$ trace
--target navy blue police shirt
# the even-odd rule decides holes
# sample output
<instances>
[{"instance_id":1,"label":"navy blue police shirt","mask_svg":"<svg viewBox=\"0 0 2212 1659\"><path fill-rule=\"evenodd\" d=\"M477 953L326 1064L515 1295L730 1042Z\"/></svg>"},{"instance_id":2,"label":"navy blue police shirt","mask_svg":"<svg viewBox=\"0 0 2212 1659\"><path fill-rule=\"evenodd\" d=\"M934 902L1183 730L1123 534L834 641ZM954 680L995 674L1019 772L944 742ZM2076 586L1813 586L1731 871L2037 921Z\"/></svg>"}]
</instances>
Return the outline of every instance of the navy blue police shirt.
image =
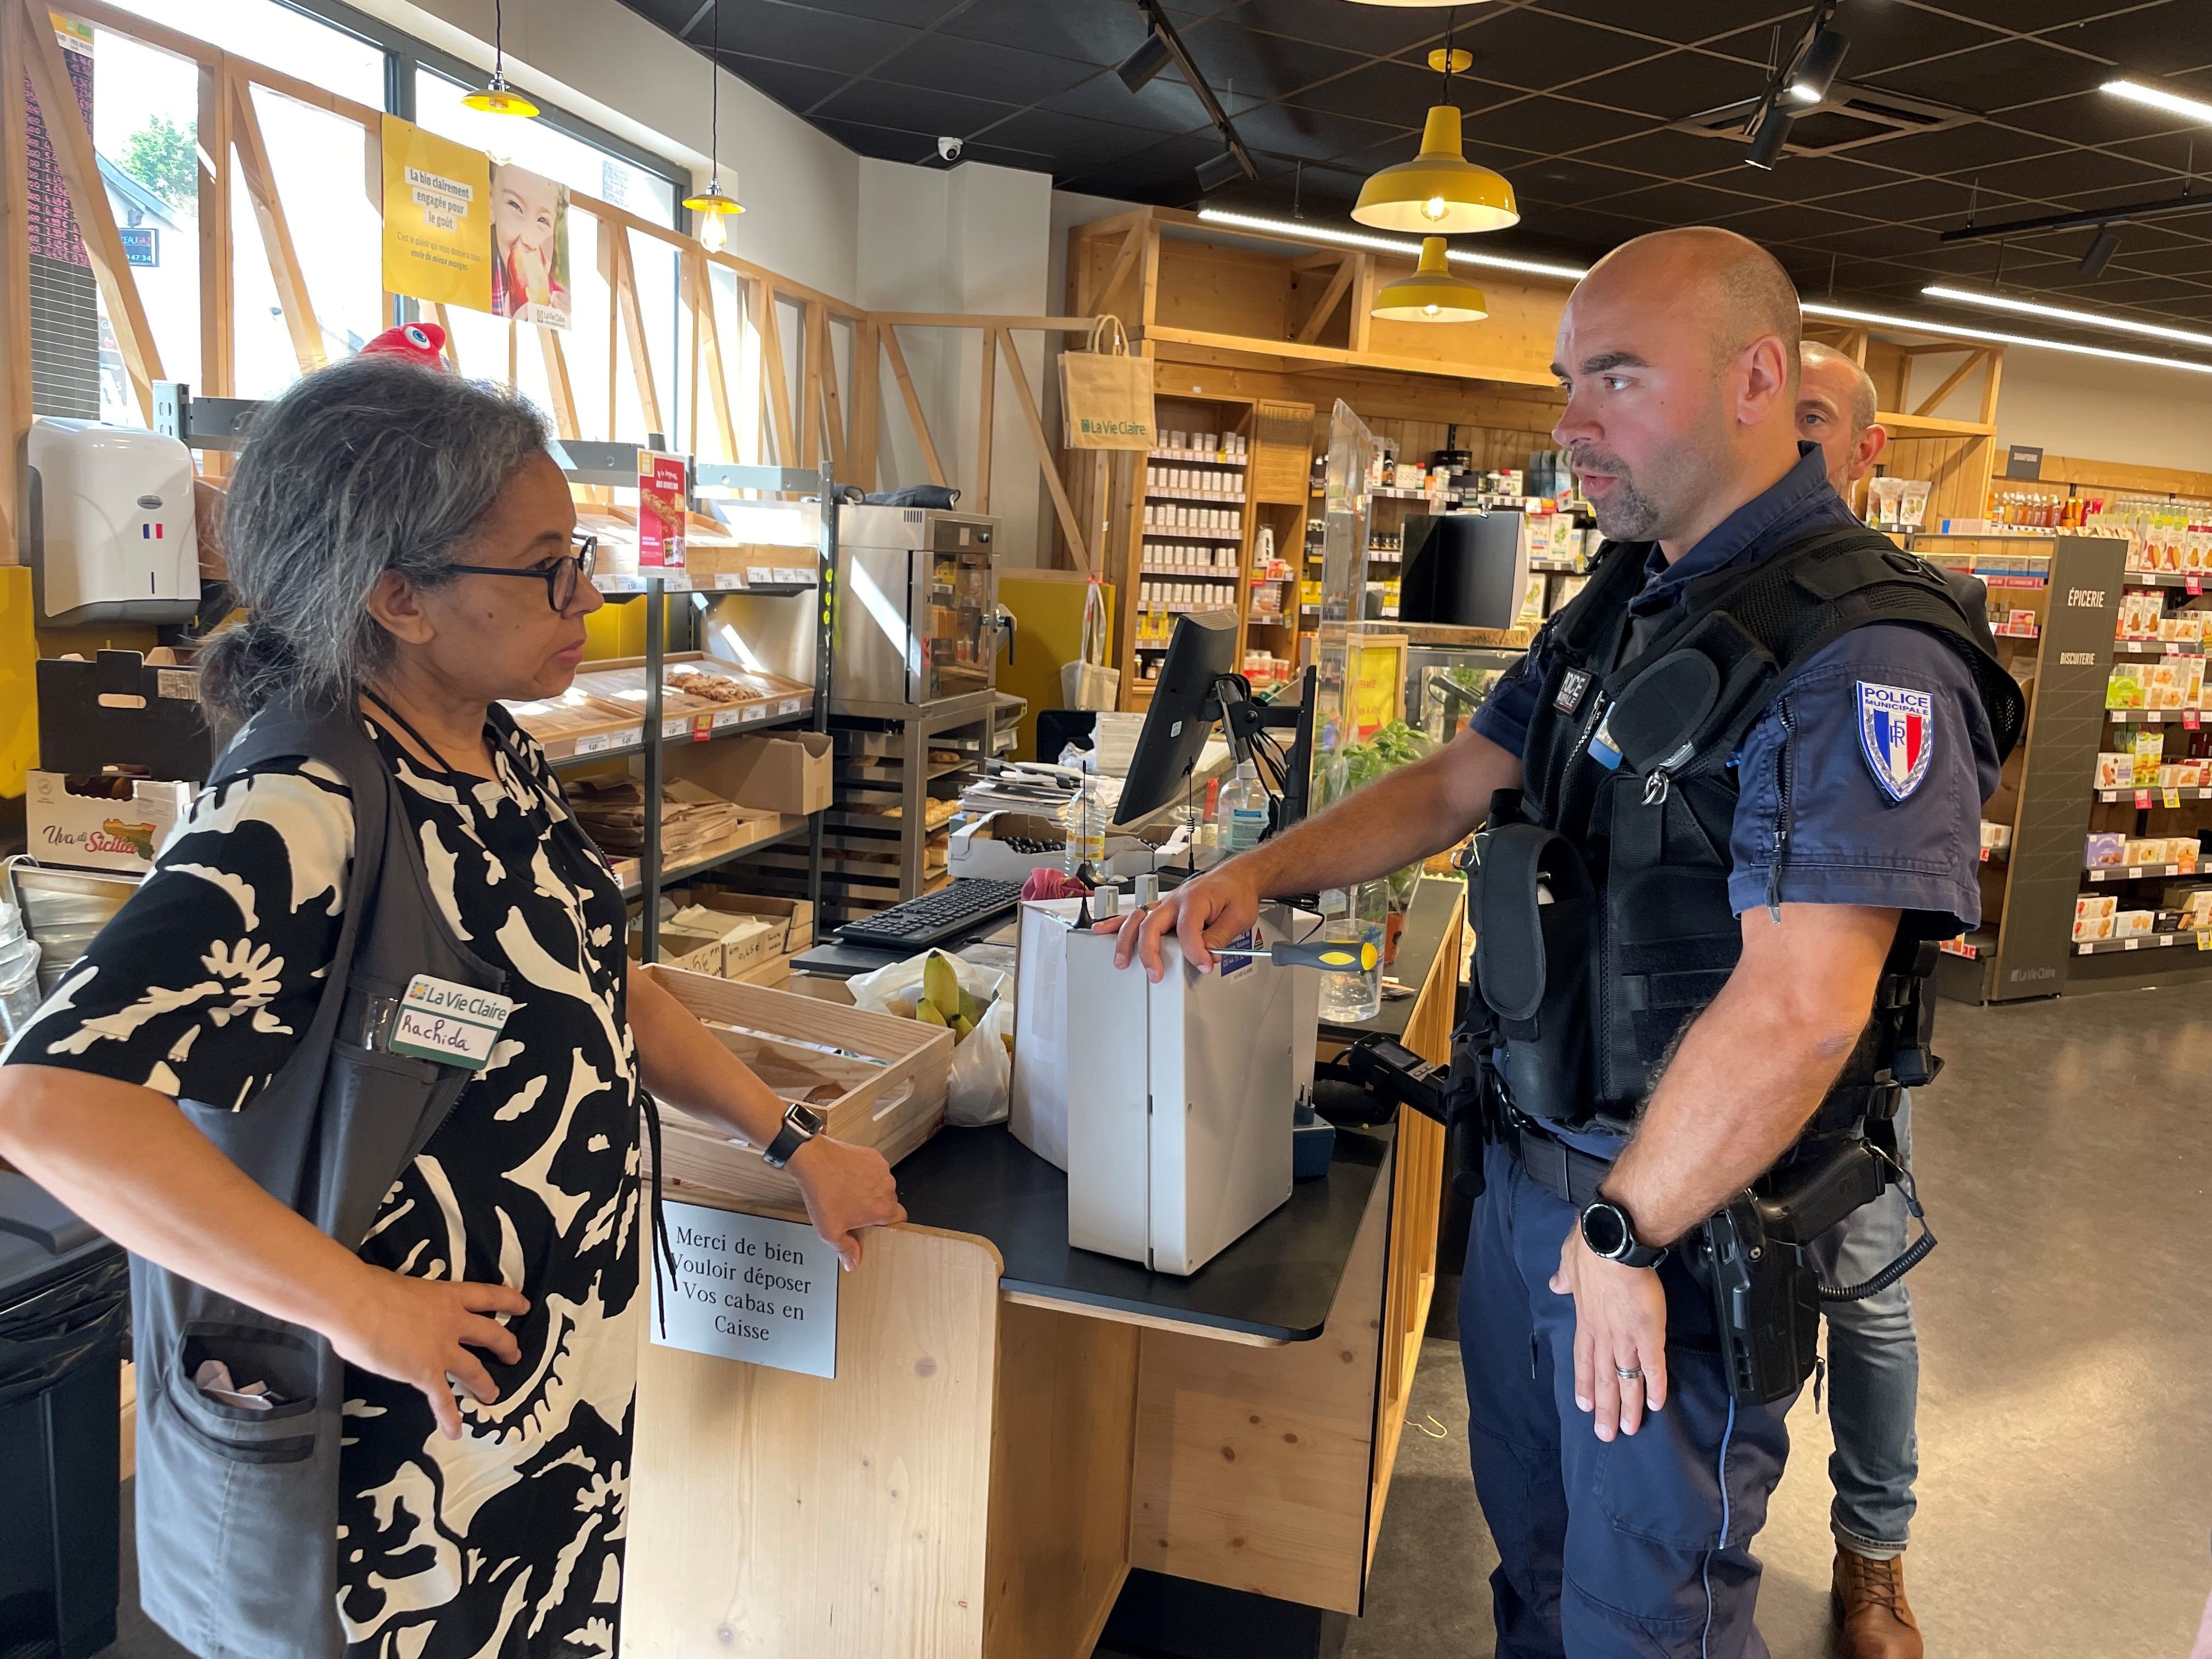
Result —
<instances>
[{"instance_id":1,"label":"navy blue police shirt","mask_svg":"<svg viewBox=\"0 0 2212 1659\"><path fill-rule=\"evenodd\" d=\"M1805 661L1769 705L1734 757L1741 789L1731 834L1730 904L1736 913L1782 902L1844 903L1924 913L1923 936L1950 936L1979 924L1978 880L1980 807L1998 786L2000 758L1971 672L1953 647L1929 632L1904 624L1871 624L1844 635ZM1629 606L1640 630L1676 607L1688 581L1728 566L1750 566L1807 533L1856 522L1827 481L1820 447L1800 441L1800 460L1782 480L1735 511L1670 567L1656 543L1646 550L1647 583ZM1497 685L1472 720L1476 730L1514 755L1523 754L1539 693L1551 666L1544 637Z\"/></svg>"}]
</instances>

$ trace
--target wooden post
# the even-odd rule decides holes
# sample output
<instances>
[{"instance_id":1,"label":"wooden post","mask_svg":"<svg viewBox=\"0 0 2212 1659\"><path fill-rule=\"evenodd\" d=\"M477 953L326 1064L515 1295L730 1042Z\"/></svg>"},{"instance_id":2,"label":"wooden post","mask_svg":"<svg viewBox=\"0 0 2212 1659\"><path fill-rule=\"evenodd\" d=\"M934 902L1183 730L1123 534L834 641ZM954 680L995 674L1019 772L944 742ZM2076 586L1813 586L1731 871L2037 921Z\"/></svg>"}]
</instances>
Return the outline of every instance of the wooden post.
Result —
<instances>
[{"instance_id":1,"label":"wooden post","mask_svg":"<svg viewBox=\"0 0 2212 1659\"><path fill-rule=\"evenodd\" d=\"M1064 534L1084 570L1094 574L1097 568L1070 502L1023 368L1014 347L1011 331L1000 329L1000 349L1008 360L1007 368L1017 402L1029 430Z\"/></svg>"},{"instance_id":2,"label":"wooden post","mask_svg":"<svg viewBox=\"0 0 2212 1659\"><path fill-rule=\"evenodd\" d=\"M559 336L560 331L541 323L535 327L542 351L554 414L556 435L563 439L576 439L581 436L571 380Z\"/></svg>"},{"instance_id":3,"label":"wooden post","mask_svg":"<svg viewBox=\"0 0 2212 1659\"><path fill-rule=\"evenodd\" d=\"M687 257L686 267L694 279L695 337L702 341L706 363L706 374L716 427L726 456L733 464L742 460L732 417L711 270L703 259Z\"/></svg>"},{"instance_id":4,"label":"wooden post","mask_svg":"<svg viewBox=\"0 0 2212 1659\"><path fill-rule=\"evenodd\" d=\"M907 411L922 451L924 461L932 483L944 486L948 481L928 428L894 326L884 325L880 334Z\"/></svg>"},{"instance_id":5,"label":"wooden post","mask_svg":"<svg viewBox=\"0 0 2212 1659\"><path fill-rule=\"evenodd\" d=\"M78 222L87 254L107 309L119 351L145 421L152 422L152 383L164 377L156 346L109 206L93 145L46 7L33 0L22 0L9 14L21 33L19 42L31 87Z\"/></svg>"},{"instance_id":6,"label":"wooden post","mask_svg":"<svg viewBox=\"0 0 2212 1659\"><path fill-rule=\"evenodd\" d=\"M611 250L616 274L615 299L623 333L627 337L637 390L648 430L666 434L649 353L626 228L619 225L607 226L603 221L603 234L611 233ZM610 432L615 431L611 419Z\"/></svg>"},{"instance_id":7,"label":"wooden post","mask_svg":"<svg viewBox=\"0 0 2212 1659\"><path fill-rule=\"evenodd\" d=\"M460 372L458 347L447 308L443 302L428 302L433 320L444 331L446 337L443 353L449 369L457 374Z\"/></svg>"},{"instance_id":8,"label":"wooden post","mask_svg":"<svg viewBox=\"0 0 2212 1659\"><path fill-rule=\"evenodd\" d=\"M817 301L807 301L802 305L799 341L800 409L799 419L800 466L811 470L820 465L822 409L820 363L823 355L822 332L823 309Z\"/></svg>"},{"instance_id":9,"label":"wooden post","mask_svg":"<svg viewBox=\"0 0 2212 1659\"><path fill-rule=\"evenodd\" d=\"M234 395L235 298L231 202L232 100L227 95L223 70L204 65L198 70L198 149L215 167L197 170L200 289L200 384L195 389L216 398ZM208 452L201 457L203 466L211 473L227 469L229 456L222 452Z\"/></svg>"},{"instance_id":10,"label":"wooden post","mask_svg":"<svg viewBox=\"0 0 2212 1659\"><path fill-rule=\"evenodd\" d=\"M18 436L27 432L33 421L28 235L27 108L23 93L23 56L21 33L11 13L0 20L0 372L10 432ZM0 469L0 566L20 562L18 489L20 469L11 460Z\"/></svg>"},{"instance_id":11,"label":"wooden post","mask_svg":"<svg viewBox=\"0 0 2212 1659\"><path fill-rule=\"evenodd\" d=\"M1299 343L1311 343L1316 341L1321 332L1352 283L1354 274L1353 258L1348 256L1339 260L1331 279L1295 337Z\"/></svg>"},{"instance_id":12,"label":"wooden post","mask_svg":"<svg viewBox=\"0 0 2212 1659\"><path fill-rule=\"evenodd\" d=\"M881 405L880 392L881 353L878 326L872 318L861 320L855 330L855 349L849 391L854 404L851 411L854 479L866 491L873 491L878 484L878 451Z\"/></svg>"},{"instance_id":13,"label":"wooden post","mask_svg":"<svg viewBox=\"0 0 2212 1659\"><path fill-rule=\"evenodd\" d=\"M251 198L282 311L297 362L303 374L324 367L327 360L307 286L275 182L272 167L247 81L233 71L229 76L233 103L233 140L241 173Z\"/></svg>"},{"instance_id":14,"label":"wooden post","mask_svg":"<svg viewBox=\"0 0 2212 1659\"><path fill-rule=\"evenodd\" d=\"M981 379L979 387L979 437L976 466L976 512L986 516L990 514L993 453L994 405L996 374L996 335L990 330L981 331ZM1021 369L1018 362L1011 366L1018 374Z\"/></svg>"},{"instance_id":15,"label":"wooden post","mask_svg":"<svg viewBox=\"0 0 2212 1659\"><path fill-rule=\"evenodd\" d=\"M764 382L776 453L776 464L787 468L801 465L793 414L774 285L763 279L757 289L760 307L758 324Z\"/></svg>"},{"instance_id":16,"label":"wooden post","mask_svg":"<svg viewBox=\"0 0 2212 1659\"><path fill-rule=\"evenodd\" d=\"M818 329L819 361L817 373L823 404L823 422L828 441L833 472L841 482L848 476L850 448L837 382L837 368L831 325L824 308Z\"/></svg>"},{"instance_id":17,"label":"wooden post","mask_svg":"<svg viewBox=\"0 0 2212 1659\"><path fill-rule=\"evenodd\" d=\"M1376 283L1373 256L1362 252L1351 256L1354 268L1352 291L1352 311L1349 319L1349 347L1354 353L1370 350L1370 331Z\"/></svg>"}]
</instances>

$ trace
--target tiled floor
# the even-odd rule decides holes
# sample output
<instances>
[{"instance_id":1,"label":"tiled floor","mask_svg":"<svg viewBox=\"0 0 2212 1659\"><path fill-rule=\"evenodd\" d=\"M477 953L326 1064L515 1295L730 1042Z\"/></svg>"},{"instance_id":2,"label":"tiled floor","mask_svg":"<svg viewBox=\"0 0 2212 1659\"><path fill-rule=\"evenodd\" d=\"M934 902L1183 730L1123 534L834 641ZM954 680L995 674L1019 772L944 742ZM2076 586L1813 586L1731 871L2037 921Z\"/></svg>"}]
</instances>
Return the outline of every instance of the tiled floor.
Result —
<instances>
[{"instance_id":1,"label":"tiled floor","mask_svg":"<svg viewBox=\"0 0 2212 1659\"><path fill-rule=\"evenodd\" d=\"M1985 1011L1945 1005L1939 1046L1952 1065L1916 1110L1917 1162L1941 1247L1911 1277L1923 1342L1921 1510L1908 1560L1908 1589L1938 1659L2078 1659L2185 1655L2212 1573L2212 990L2101 994ZM1427 1344L1370 1583L1368 1614L1352 1626L1345 1659L1475 1659L1492 1653L1486 1577L1496 1559L1472 1495L1456 1347ZM1757 1547L1767 1564L1759 1622L1777 1659L1814 1659L1828 1653L1826 1424L1806 1401L1790 1419L1797 1449ZM170 1659L182 1652L129 1611L115 1659Z\"/></svg>"}]
</instances>

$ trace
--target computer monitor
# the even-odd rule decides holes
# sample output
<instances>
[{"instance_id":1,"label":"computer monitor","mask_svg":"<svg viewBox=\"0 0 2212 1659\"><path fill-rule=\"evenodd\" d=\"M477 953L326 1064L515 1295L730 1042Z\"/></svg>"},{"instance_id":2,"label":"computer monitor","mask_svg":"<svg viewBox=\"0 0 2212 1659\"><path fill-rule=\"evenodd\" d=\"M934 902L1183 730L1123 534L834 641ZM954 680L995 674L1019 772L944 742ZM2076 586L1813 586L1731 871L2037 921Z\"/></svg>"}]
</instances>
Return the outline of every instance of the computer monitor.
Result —
<instances>
[{"instance_id":1,"label":"computer monitor","mask_svg":"<svg viewBox=\"0 0 2212 1659\"><path fill-rule=\"evenodd\" d=\"M1219 714L1216 683L1237 671L1237 620L1235 611L1223 609L1185 614L1176 623L1119 798L1115 823L1126 823L1144 817L1181 795Z\"/></svg>"},{"instance_id":2,"label":"computer monitor","mask_svg":"<svg viewBox=\"0 0 2212 1659\"><path fill-rule=\"evenodd\" d=\"M1505 629L1516 624L1523 603L1528 572L1521 532L1523 515L1512 510L1409 516L1404 522L1399 621Z\"/></svg>"}]
</instances>

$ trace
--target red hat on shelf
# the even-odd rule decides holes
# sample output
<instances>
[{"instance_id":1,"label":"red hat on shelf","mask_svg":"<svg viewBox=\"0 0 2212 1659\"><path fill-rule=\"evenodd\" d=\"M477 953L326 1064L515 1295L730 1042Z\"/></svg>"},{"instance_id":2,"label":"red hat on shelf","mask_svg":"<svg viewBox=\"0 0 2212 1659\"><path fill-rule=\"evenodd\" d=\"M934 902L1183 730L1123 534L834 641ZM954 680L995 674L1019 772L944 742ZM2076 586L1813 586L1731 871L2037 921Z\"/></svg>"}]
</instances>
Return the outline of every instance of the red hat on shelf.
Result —
<instances>
[{"instance_id":1,"label":"red hat on shelf","mask_svg":"<svg viewBox=\"0 0 2212 1659\"><path fill-rule=\"evenodd\" d=\"M381 332L362 347L360 355L392 355L426 367L442 369L447 366L444 356L447 331L435 323L407 322Z\"/></svg>"}]
</instances>

